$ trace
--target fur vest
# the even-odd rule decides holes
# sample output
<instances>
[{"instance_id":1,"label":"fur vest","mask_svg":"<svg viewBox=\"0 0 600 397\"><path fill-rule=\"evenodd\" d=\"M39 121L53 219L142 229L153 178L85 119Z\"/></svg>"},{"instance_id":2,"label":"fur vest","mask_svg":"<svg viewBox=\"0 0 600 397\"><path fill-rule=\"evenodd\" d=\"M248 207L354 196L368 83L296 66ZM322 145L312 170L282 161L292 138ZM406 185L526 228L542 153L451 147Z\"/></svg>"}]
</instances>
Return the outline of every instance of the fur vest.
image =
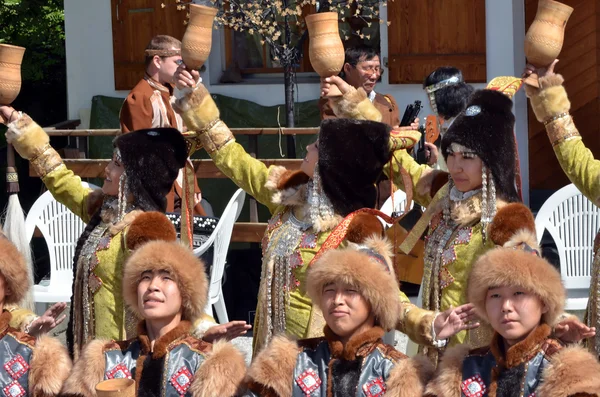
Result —
<instances>
[{"instance_id":1,"label":"fur vest","mask_svg":"<svg viewBox=\"0 0 600 397\"><path fill-rule=\"evenodd\" d=\"M435 379L427 386L426 395L440 397L470 397L479 396L502 397L549 397L600 396L600 364L592 355L578 346L566 347L551 337L551 328L544 323L530 333L527 338L504 351L502 338L496 333L490 346L469 351L465 346L458 346L448 350L442 358Z\"/></svg>"},{"instance_id":2,"label":"fur vest","mask_svg":"<svg viewBox=\"0 0 600 397\"><path fill-rule=\"evenodd\" d=\"M25 396L40 397L57 396L71 369L72 364L65 347L56 339L44 335L38 339L8 326L12 315L5 310L0 316L0 389L6 397L21 397Z\"/></svg>"},{"instance_id":3,"label":"fur vest","mask_svg":"<svg viewBox=\"0 0 600 397\"><path fill-rule=\"evenodd\" d=\"M182 396L194 397L201 396L234 396L245 375L245 363L242 354L229 343L221 342L213 345L190 335L191 324L183 320L178 326L156 341L152 352L144 321L139 324L139 337L121 342L96 340L88 344L76 364L63 389L63 396L82 396L89 397L96 396L95 387L100 381L117 378L125 378L136 379L136 395L169 397Z\"/></svg>"},{"instance_id":4,"label":"fur vest","mask_svg":"<svg viewBox=\"0 0 600 397\"><path fill-rule=\"evenodd\" d=\"M381 339L384 333L381 328L376 327L351 338L344 347L335 334L326 326L325 337L302 340L295 342L282 336L275 337L269 345L257 356L248 373L248 390L244 396L276 396L280 397L321 396L325 397L350 396L387 396L410 397L422 395L425 384L432 374L433 368L426 359L418 358L411 359L387 345Z\"/></svg>"}]
</instances>

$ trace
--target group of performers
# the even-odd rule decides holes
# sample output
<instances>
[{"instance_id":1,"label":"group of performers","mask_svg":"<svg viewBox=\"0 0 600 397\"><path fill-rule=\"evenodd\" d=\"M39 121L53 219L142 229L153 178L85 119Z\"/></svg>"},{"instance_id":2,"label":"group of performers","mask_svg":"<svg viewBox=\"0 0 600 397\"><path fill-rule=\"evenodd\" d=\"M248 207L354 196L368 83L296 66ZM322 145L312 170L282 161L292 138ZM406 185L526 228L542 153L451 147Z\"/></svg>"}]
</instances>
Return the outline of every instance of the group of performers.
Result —
<instances>
[{"instance_id":1,"label":"group of performers","mask_svg":"<svg viewBox=\"0 0 600 397\"><path fill-rule=\"evenodd\" d=\"M600 323L600 254L596 256L585 324L564 312L565 291L558 273L539 253L533 216L519 196L511 92L496 88L473 91L456 68L440 68L428 76L423 87L442 127L441 146L429 146L430 164L418 164L409 153L420 137L416 123L400 128L396 100L373 90L382 70L378 54L364 49L349 49L343 75L322 80L320 105L324 121L299 170L266 165L246 152L220 117L219 110L197 73L182 65L179 41L163 36L153 39L146 51L147 74L127 98L121 111L122 135L117 137L102 189L86 189L50 145L47 133L28 116L7 106L0 107L0 114L8 126L7 140L35 169L54 196L88 224L77 244L74 260L74 279L66 348L54 338L26 333L35 318L15 324L10 306L18 303L29 287L23 257L9 241L0 236L0 387L6 396L96 396L96 385L105 379L134 378L138 396L479 396L600 397L600 338L594 334ZM185 199L186 189L177 188L190 153L182 132L189 129L223 174L269 209L272 215L262 242L262 271L253 336L253 359L249 369L231 340L252 328L241 320L219 325L204 313L208 288L203 262L176 239L176 230L163 212ZM600 164L585 147L569 114L569 99L553 66L537 70L540 88L525 87L537 119L544 123L557 156L567 175L589 199L600 205ZM427 208L414 230L426 232L421 305L414 305L398 287L391 246L375 210L382 189L377 187L383 174L396 187L413 191L416 202ZM385 331L400 330L421 347L418 356L408 357L382 341ZM334 84L343 96L326 97ZM173 98L173 85L179 88L180 98ZM199 190L194 193L194 204L200 204ZM202 205L192 208L202 214Z\"/></svg>"}]
</instances>

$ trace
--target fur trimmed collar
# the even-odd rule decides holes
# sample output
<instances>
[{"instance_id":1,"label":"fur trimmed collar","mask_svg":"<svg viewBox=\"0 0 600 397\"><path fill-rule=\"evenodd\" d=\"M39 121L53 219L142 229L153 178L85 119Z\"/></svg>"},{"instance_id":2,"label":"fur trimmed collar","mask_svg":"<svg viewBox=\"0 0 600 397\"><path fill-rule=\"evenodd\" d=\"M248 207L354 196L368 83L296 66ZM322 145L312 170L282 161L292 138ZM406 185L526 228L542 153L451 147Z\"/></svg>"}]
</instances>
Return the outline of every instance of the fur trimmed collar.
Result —
<instances>
[{"instance_id":1,"label":"fur trimmed collar","mask_svg":"<svg viewBox=\"0 0 600 397\"><path fill-rule=\"evenodd\" d=\"M364 357L369 355L377 345L377 342L381 342L384 335L384 332L382 328L376 326L362 333L352 336L345 346L341 342L339 337L327 326L324 329L324 334L329 344L332 357L347 360L353 360L357 357Z\"/></svg>"},{"instance_id":2,"label":"fur trimmed collar","mask_svg":"<svg viewBox=\"0 0 600 397\"><path fill-rule=\"evenodd\" d=\"M182 321L173 329L155 341L153 352L152 350L146 326L146 321L142 320L138 325L138 337L141 346L142 354L146 355L152 351L152 356L154 359L162 357L166 354L172 342L184 336L188 336L193 325L188 321Z\"/></svg>"},{"instance_id":3,"label":"fur trimmed collar","mask_svg":"<svg viewBox=\"0 0 600 397\"><path fill-rule=\"evenodd\" d=\"M0 315L0 334L4 333L10 326L10 322L12 318L12 314L8 311L4 309Z\"/></svg>"},{"instance_id":4,"label":"fur trimmed collar","mask_svg":"<svg viewBox=\"0 0 600 397\"><path fill-rule=\"evenodd\" d=\"M529 361L537 354L551 334L551 328L546 324L542 324L535 329L523 340L510 347L504 353L504 342L501 336L496 332L493 337L490 347L491 353L493 354L498 366L505 368L512 368Z\"/></svg>"},{"instance_id":5,"label":"fur trimmed collar","mask_svg":"<svg viewBox=\"0 0 600 397\"><path fill-rule=\"evenodd\" d=\"M301 221L309 211L309 204L306 200L307 194L307 188L310 177L302 171L292 171L280 166L275 166L270 169L265 187L273 192L272 199L273 203L286 207L291 207L297 209L293 214ZM319 232L332 229L342 221L343 217L335 213L333 216L326 218L320 218L318 222L312 226L315 231Z\"/></svg>"}]
</instances>

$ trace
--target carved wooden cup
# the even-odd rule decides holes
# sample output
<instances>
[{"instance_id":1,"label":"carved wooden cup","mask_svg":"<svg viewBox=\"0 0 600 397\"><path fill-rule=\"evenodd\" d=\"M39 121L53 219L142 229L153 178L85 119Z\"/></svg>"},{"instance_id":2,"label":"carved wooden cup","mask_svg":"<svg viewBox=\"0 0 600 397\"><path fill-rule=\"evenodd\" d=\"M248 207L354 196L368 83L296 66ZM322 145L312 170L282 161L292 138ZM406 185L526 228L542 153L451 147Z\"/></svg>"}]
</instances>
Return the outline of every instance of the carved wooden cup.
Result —
<instances>
[{"instance_id":1,"label":"carved wooden cup","mask_svg":"<svg viewBox=\"0 0 600 397\"><path fill-rule=\"evenodd\" d=\"M534 20L527 32L525 38L524 48L526 57L528 62L537 67L544 67L548 66L557 58L561 51L564 40L564 33L567 22L574 8L553 0L539 0L537 12ZM525 79L525 83L537 87L539 86L537 75L533 74Z\"/></svg>"},{"instance_id":2,"label":"carved wooden cup","mask_svg":"<svg viewBox=\"0 0 600 397\"><path fill-rule=\"evenodd\" d=\"M204 63L207 59L211 51L213 22L218 10L216 8L199 5L190 4L190 16L186 30L182 40L182 58L186 66L190 69L198 70Z\"/></svg>"},{"instance_id":3,"label":"carved wooden cup","mask_svg":"<svg viewBox=\"0 0 600 397\"><path fill-rule=\"evenodd\" d=\"M0 105L10 105L19 94L21 86L21 65L25 49L26 48L5 44L0 44Z\"/></svg>"},{"instance_id":4,"label":"carved wooden cup","mask_svg":"<svg viewBox=\"0 0 600 397\"><path fill-rule=\"evenodd\" d=\"M111 379L103 381L97 384L96 387L97 397L135 397L136 393L135 386L135 381L132 379L128 379L120 378L118 379Z\"/></svg>"},{"instance_id":5,"label":"carved wooden cup","mask_svg":"<svg viewBox=\"0 0 600 397\"><path fill-rule=\"evenodd\" d=\"M338 14L335 12L324 12L306 16L306 22L310 40L309 43L309 56L311 64L317 73L323 78L338 75L344 64L345 57L343 44L339 35L338 22ZM329 91L328 97L342 95L337 86L332 85Z\"/></svg>"}]
</instances>

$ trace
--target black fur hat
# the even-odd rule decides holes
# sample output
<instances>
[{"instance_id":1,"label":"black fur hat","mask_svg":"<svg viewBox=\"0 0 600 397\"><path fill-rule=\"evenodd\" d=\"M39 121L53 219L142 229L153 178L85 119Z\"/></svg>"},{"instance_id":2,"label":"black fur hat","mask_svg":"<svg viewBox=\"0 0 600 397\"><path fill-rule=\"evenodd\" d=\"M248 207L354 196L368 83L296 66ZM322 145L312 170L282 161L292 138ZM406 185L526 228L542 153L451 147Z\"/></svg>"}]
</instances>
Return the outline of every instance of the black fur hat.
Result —
<instances>
[{"instance_id":1,"label":"black fur hat","mask_svg":"<svg viewBox=\"0 0 600 397\"><path fill-rule=\"evenodd\" d=\"M119 150L127 178L127 185L129 192L133 194L136 206L146 211L159 211L164 212L166 208L166 196L170 190L178 174L179 169L184 167L187 157L187 150L185 141L179 130L172 128L155 128L134 131L117 137L114 142L114 146Z\"/></svg>"},{"instance_id":2,"label":"black fur hat","mask_svg":"<svg viewBox=\"0 0 600 397\"><path fill-rule=\"evenodd\" d=\"M330 200L336 213L344 216L360 208L373 208L376 204L377 191L375 184L390 156L389 141L391 127L383 123L370 121L347 119L326 119L321 124L318 145L318 165L324 192Z\"/></svg>"},{"instance_id":3,"label":"black fur hat","mask_svg":"<svg viewBox=\"0 0 600 397\"><path fill-rule=\"evenodd\" d=\"M443 137L441 146L444 159L447 160L449 146L453 143L457 143L476 152L487 168L491 171L498 196L510 202L520 202L515 183L515 165L516 161L514 128L515 118L512 112L513 102L509 97L498 91L483 89L474 92L465 110L457 117Z\"/></svg>"},{"instance_id":4,"label":"black fur hat","mask_svg":"<svg viewBox=\"0 0 600 397\"><path fill-rule=\"evenodd\" d=\"M454 67L447 66L438 68L428 75L424 82L423 87L425 89L436 84L455 76L458 78L459 82L437 89L433 93L438 115L447 120L456 116L465 108L470 97L474 90L472 86L464 82L463 76L461 71Z\"/></svg>"}]
</instances>

